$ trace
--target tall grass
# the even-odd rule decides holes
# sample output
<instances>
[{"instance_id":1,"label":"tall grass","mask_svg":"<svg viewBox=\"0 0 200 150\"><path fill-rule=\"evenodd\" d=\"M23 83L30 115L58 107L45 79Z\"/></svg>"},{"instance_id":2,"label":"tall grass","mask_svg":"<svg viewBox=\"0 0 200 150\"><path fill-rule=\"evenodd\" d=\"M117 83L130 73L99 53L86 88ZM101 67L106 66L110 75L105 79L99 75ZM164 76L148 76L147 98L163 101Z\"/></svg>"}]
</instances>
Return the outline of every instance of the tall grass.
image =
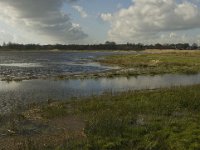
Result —
<instances>
[{"instance_id":1,"label":"tall grass","mask_svg":"<svg viewBox=\"0 0 200 150\"><path fill-rule=\"evenodd\" d=\"M65 104L75 108L73 113L84 118L85 122L84 134L86 135L87 142L84 144L86 149L141 149L183 149L191 149L200 148L199 142L200 142L200 99L200 86L192 86L188 87L178 87L149 91L142 91L132 92L132 91L116 94L117 95L107 94L100 96L92 97L82 101L74 101L76 102ZM43 113L50 118L55 116L46 110ZM59 110L59 111L63 116L63 111Z\"/></svg>"},{"instance_id":2,"label":"tall grass","mask_svg":"<svg viewBox=\"0 0 200 150\"><path fill-rule=\"evenodd\" d=\"M75 131L77 135L69 134L69 131L63 133L63 137L52 135L52 129L44 134L53 137L53 142L39 137L35 138L30 136L32 142L25 142L25 148L34 147L34 145L40 145L35 148L44 149L57 149L61 150L68 149L86 149L97 150L108 149L119 150L124 149L131 150L129 149L138 150L165 150L170 149L175 150L200 149L200 85L195 86L181 87L176 87L165 89L138 91L131 91L115 94L110 93L100 96L94 96L89 98L78 100L74 100L70 102L51 103L46 106L38 106L40 115L43 116L43 119L48 120L48 125L51 126L51 122L56 119L58 127L60 122L64 121L66 116L72 116L75 118L81 118L84 122L84 128L79 131ZM43 135L44 131L39 134Z\"/></svg>"}]
</instances>

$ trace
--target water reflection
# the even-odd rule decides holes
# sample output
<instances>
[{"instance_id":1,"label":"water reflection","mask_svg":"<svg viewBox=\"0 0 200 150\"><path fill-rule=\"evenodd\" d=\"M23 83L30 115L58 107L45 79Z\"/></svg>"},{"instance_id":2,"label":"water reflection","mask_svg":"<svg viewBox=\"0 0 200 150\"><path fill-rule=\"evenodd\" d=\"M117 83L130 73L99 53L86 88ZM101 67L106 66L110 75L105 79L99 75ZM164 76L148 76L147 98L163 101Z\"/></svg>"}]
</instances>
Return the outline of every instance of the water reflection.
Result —
<instances>
[{"instance_id":1,"label":"water reflection","mask_svg":"<svg viewBox=\"0 0 200 150\"><path fill-rule=\"evenodd\" d=\"M5 64L0 64L0 66L11 67L20 67L25 68L32 67L30 68L35 67L42 67L42 65L38 63L9 63Z\"/></svg>"},{"instance_id":2,"label":"water reflection","mask_svg":"<svg viewBox=\"0 0 200 150\"><path fill-rule=\"evenodd\" d=\"M118 92L121 91L130 90L151 89L181 85L187 85L200 84L200 74L195 75L168 75L146 76L131 77L129 78L124 77L110 78L90 79L84 80L78 79L66 80L62 81L44 80L32 80L20 82L11 82L7 83L7 82L0 81L0 105L1 111L5 111L10 109L12 105L16 104L24 104L41 101L45 101L48 99L65 100L71 97L87 96L95 94L101 94L106 91Z\"/></svg>"}]
</instances>

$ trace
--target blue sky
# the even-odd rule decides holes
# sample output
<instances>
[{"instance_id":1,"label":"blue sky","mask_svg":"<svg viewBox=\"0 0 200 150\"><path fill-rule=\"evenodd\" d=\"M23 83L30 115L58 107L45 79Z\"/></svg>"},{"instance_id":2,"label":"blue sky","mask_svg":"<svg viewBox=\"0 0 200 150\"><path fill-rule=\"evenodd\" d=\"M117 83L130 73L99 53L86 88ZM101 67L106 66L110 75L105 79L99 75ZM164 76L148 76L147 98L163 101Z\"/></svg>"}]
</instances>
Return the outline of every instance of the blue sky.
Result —
<instances>
[{"instance_id":1,"label":"blue sky","mask_svg":"<svg viewBox=\"0 0 200 150\"><path fill-rule=\"evenodd\" d=\"M108 31L110 27L109 23L101 21L100 14L109 12L110 13L114 13L120 9L121 8L127 8L133 2L130 0L110 0L105 3L101 2L103 1L95 0L90 0L86 2L85 0L81 0L76 3L74 3L74 5L78 5L84 8L88 15L89 14L87 18L82 18L77 11L73 9L71 5L65 5L64 10L68 13L69 13L71 18L73 18L73 21L79 24L81 24L84 31L89 34L91 40L95 43L100 43L105 41L108 40L107 37L107 31Z\"/></svg>"},{"instance_id":2,"label":"blue sky","mask_svg":"<svg viewBox=\"0 0 200 150\"><path fill-rule=\"evenodd\" d=\"M103 43L108 40L117 42L118 43L125 43L129 42L134 43L147 43L151 44L156 43L183 43L187 42L200 44L200 5L199 0L117 0L110 0L106 1L92 0L42 0L38 1L34 0L0 0L0 5L2 9L0 11L0 43L6 42L29 43L52 44L58 43L67 44L86 44Z\"/></svg>"}]
</instances>

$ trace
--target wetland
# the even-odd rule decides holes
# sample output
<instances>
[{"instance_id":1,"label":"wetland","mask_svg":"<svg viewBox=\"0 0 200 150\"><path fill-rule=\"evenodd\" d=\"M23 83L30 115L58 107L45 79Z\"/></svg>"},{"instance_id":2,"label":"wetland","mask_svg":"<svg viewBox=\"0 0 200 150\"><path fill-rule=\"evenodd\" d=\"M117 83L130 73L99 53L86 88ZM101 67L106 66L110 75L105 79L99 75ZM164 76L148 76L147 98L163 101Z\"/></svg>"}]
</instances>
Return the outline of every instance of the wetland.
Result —
<instances>
[{"instance_id":1,"label":"wetland","mask_svg":"<svg viewBox=\"0 0 200 150\"><path fill-rule=\"evenodd\" d=\"M57 149L61 150L72 149L148 149L198 149L200 140L199 136L200 92L200 51L150 50L137 52L124 51L102 52L72 52L58 51L54 52L50 51L38 52L39 51L23 52L14 51L6 52L4 51L0 52L0 113L0 149L23 150L52 150Z\"/></svg>"}]
</instances>

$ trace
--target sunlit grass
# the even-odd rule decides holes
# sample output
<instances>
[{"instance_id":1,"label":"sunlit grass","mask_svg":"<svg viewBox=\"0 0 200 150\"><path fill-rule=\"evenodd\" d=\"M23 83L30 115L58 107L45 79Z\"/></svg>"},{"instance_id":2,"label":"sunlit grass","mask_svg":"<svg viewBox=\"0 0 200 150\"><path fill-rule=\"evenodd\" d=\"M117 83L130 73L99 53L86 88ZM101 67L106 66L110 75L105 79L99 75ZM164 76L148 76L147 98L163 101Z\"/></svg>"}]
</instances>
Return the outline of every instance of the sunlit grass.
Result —
<instances>
[{"instance_id":1,"label":"sunlit grass","mask_svg":"<svg viewBox=\"0 0 200 150\"><path fill-rule=\"evenodd\" d=\"M62 150L69 149L114 149L112 150L121 149L149 150L154 149L156 150L169 149L185 150L190 149L199 149L200 135L200 85L194 85L196 86L179 87L175 87L163 89L135 91L129 91L115 94L111 93L106 93L100 96L94 96L87 98L74 99L67 102L55 102L55 101L33 105L29 107L29 109L22 112L13 112L12 114L5 116L1 116L1 122L0 129L1 137L0 142L3 146L2 148L9 149L8 144L13 150L13 146L16 150L21 149L53 150L56 149ZM15 146L17 143L18 147Z\"/></svg>"},{"instance_id":2,"label":"sunlit grass","mask_svg":"<svg viewBox=\"0 0 200 150\"><path fill-rule=\"evenodd\" d=\"M154 74L175 73L185 73L192 74L200 72L200 61L199 56L200 58L200 52L198 51L171 51L165 52L159 51L161 52L150 53L146 53L135 55L137 54L125 54L121 55L107 56L103 59L100 60L101 63L109 65L116 65L126 69L129 68L134 68L134 70L128 71L118 72L118 74L127 75L131 75L150 74Z\"/></svg>"}]
</instances>

